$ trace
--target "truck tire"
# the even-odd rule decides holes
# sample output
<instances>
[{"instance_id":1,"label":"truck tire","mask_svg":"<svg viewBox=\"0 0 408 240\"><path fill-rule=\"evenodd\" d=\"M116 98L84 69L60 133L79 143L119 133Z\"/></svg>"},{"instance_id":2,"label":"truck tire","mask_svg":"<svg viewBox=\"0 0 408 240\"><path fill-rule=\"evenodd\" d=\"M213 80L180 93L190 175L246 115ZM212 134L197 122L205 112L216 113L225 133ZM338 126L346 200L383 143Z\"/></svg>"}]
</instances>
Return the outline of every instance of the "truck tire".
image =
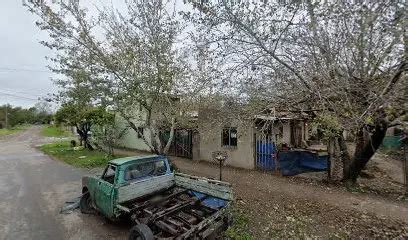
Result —
<instances>
[{"instance_id":1,"label":"truck tire","mask_svg":"<svg viewBox=\"0 0 408 240\"><path fill-rule=\"evenodd\" d=\"M136 225L131 228L128 240L154 240L154 236L152 231L151 230L147 225L143 224L140 224Z\"/></svg>"},{"instance_id":2,"label":"truck tire","mask_svg":"<svg viewBox=\"0 0 408 240\"><path fill-rule=\"evenodd\" d=\"M89 192L87 192L83 194L80 200L80 204L79 204L81 212L81 213L86 214L93 214L94 212L91 202L91 197Z\"/></svg>"}]
</instances>

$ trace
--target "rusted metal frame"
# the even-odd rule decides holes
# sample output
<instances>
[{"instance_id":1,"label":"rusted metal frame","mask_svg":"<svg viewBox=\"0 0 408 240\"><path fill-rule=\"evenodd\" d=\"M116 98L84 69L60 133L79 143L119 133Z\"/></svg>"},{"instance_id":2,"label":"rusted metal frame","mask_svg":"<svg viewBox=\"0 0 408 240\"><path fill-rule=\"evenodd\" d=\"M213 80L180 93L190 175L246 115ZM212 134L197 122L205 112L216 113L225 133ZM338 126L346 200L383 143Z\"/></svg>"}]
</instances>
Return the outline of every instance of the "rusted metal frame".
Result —
<instances>
[{"instance_id":1,"label":"rusted metal frame","mask_svg":"<svg viewBox=\"0 0 408 240\"><path fill-rule=\"evenodd\" d=\"M192 206L201 200L187 200L183 202L175 205L169 208L154 214L149 218L150 220L150 222L154 222L167 216L181 210Z\"/></svg>"},{"instance_id":2,"label":"rusted metal frame","mask_svg":"<svg viewBox=\"0 0 408 240\"><path fill-rule=\"evenodd\" d=\"M159 219L174 213L175 212L179 211L188 207L192 207L192 206L200 204L203 201L209 197L210 196L206 196L200 199L190 199L182 202L164 210L155 214L150 217L151 221L155 221Z\"/></svg>"},{"instance_id":3,"label":"rusted metal frame","mask_svg":"<svg viewBox=\"0 0 408 240\"><path fill-rule=\"evenodd\" d=\"M225 207L216 212L211 216L205 219L201 222L195 226L191 228L191 229L175 239L186 239L190 237L191 237L191 235L200 231L210 224L210 223L214 221L218 218L223 215L227 208L229 207L230 203L228 203Z\"/></svg>"},{"instance_id":4,"label":"rusted metal frame","mask_svg":"<svg viewBox=\"0 0 408 240\"><path fill-rule=\"evenodd\" d=\"M182 194L187 192L189 190L185 189L181 191L179 191L168 196L156 202L151 200L149 200L145 202L141 205L139 205L130 209L131 212L138 211L136 210L142 209L154 204L156 205L164 202L168 200L178 196Z\"/></svg>"},{"instance_id":5,"label":"rusted metal frame","mask_svg":"<svg viewBox=\"0 0 408 240\"><path fill-rule=\"evenodd\" d=\"M179 222L174 219L169 218L167 219L161 220L156 222L156 226L163 230L163 231L168 232L173 235L177 235L180 233L188 231L191 228L189 224L188 223L186 227L183 222Z\"/></svg>"},{"instance_id":6,"label":"rusted metal frame","mask_svg":"<svg viewBox=\"0 0 408 240\"><path fill-rule=\"evenodd\" d=\"M182 222L188 226L191 226L192 222L191 224L188 220L181 216L177 215L172 217L181 222ZM196 218L197 220L201 221L202 219L202 217L194 216L196 215L191 215L191 216ZM185 213L188 215L190 214Z\"/></svg>"},{"instance_id":7,"label":"rusted metal frame","mask_svg":"<svg viewBox=\"0 0 408 240\"><path fill-rule=\"evenodd\" d=\"M173 235L177 235L181 232L185 232L191 229L192 223L183 217L178 215L175 215L163 220L160 220L155 222L157 227L166 232L168 232ZM204 217L200 216L195 216L191 214L190 216L189 212L187 213L183 211L182 213L191 217L195 218L194 222L195 221L201 222Z\"/></svg>"},{"instance_id":8,"label":"rusted metal frame","mask_svg":"<svg viewBox=\"0 0 408 240\"><path fill-rule=\"evenodd\" d=\"M172 206L174 207L169 208L158 213L154 214L149 218L149 222L155 223L154 224L163 231L164 231L176 236L179 235L179 231L175 229L170 225L164 222L168 219L163 219L167 216L186 208L186 207L190 207L197 201L195 200L193 201L189 200L187 201L183 201L185 202Z\"/></svg>"},{"instance_id":9,"label":"rusted metal frame","mask_svg":"<svg viewBox=\"0 0 408 240\"><path fill-rule=\"evenodd\" d=\"M200 238L204 239L212 234L216 231L222 228L225 223L223 223L225 222L221 220L219 221L218 221L214 224L213 224L205 230L204 231L200 233Z\"/></svg>"},{"instance_id":10,"label":"rusted metal frame","mask_svg":"<svg viewBox=\"0 0 408 240\"><path fill-rule=\"evenodd\" d=\"M173 205L182 202L186 201L188 199L180 199L180 197L187 193L188 190L186 189L182 191L181 191L173 196L169 198L168 198L164 201L153 202L152 204L156 205L155 206L167 208L169 207L168 204L170 205L173 204ZM188 200L192 199L191 198L190 195Z\"/></svg>"},{"instance_id":11,"label":"rusted metal frame","mask_svg":"<svg viewBox=\"0 0 408 240\"><path fill-rule=\"evenodd\" d=\"M213 208L209 206L203 205L201 206L200 207L200 211L204 211L205 214L210 215L219 210L214 208Z\"/></svg>"},{"instance_id":12,"label":"rusted metal frame","mask_svg":"<svg viewBox=\"0 0 408 240\"><path fill-rule=\"evenodd\" d=\"M216 211L212 209L206 209L206 206L202 205L198 205L199 209L195 208L190 209L190 211L182 211L183 215L176 215L171 217L179 221L180 221L190 227L191 227L192 223L190 220L185 218L187 217L194 218L195 223L196 222L200 222L208 216L214 213ZM202 215L198 214L196 211L198 211L202 213Z\"/></svg>"},{"instance_id":13,"label":"rusted metal frame","mask_svg":"<svg viewBox=\"0 0 408 240\"><path fill-rule=\"evenodd\" d=\"M143 212L147 213L148 215L152 215L153 213L153 212L145 208L144 210L143 208Z\"/></svg>"},{"instance_id":14,"label":"rusted metal frame","mask_svg":"<svg viewBox=\"0 0 408 240\"><path fill-rule=\"evenodd\" d=\"M181 221L177 221L177 219L170 217L171 218L167 218L166 221L171 224L175 225L178 229L180 229L184 228L186 230L184 231L189 230L185 228L184 224L185 223Z\"/></svg>"},{"instance_id":15,"label":"rusted metal frame","mask_svg":"<svg viewBox=\"0 0 408 240\"><path fill-rule=\"evenodd\" d=\"M179 231L178 230L173 228L174 227L170 225L161 220L160 221L156 221L155 224L155 225L163 231L167 232L173 235L178 235L179 233Z\"/></svg>"},{"instance_id":16,"label":"rusted metal frame","mask_svg":"<svg viewBox=\"0 0 408 240\"><path fill-rule=\"evenodd\" d=\"M160 220L167 216L168 216L174 213L182 210L186 208L192 207L200 203L205 199L208 197L204 197L203 199L197 199L192 201L190 200L185 201L172 207L155 214L154 214L149 218L149 222L155 223L157 227L174 235L175 235L173 230L169 228L168 229L169 225ZM192 224L188 224L189 227ZM157 223L158 223L160 224L158 226ZM178 230L177 233L178 235Z\"/></svg>"},{"instance_id":17,"label":"rusted metal frame","mask_svg":"<svg viewBox=\"0 0 408 240\"><path fill-rule=\"evenodd\" d=\"M205 218L205 216L201 216L195 212L192 211L191 210L188 214L193 216L200 220L203 220L201 219ZM203 213L204 215L206 214L204 213Z\"/></svg>"}]
</instances>

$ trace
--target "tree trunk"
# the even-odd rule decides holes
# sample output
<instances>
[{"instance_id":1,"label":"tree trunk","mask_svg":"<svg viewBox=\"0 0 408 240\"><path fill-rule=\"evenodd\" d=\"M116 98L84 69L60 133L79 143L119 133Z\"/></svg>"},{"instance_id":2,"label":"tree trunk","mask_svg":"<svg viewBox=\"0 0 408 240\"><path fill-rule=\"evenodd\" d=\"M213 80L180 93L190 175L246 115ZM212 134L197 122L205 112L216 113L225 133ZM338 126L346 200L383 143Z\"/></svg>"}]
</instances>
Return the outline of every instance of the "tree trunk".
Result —
<instances>
[{"instance_id":1,"label":"tree trunk","mask_svg":"<svg viewBox=\"0 0 408 240\"><path fill-rule=\"evenodd\" d=\"M89 129L90 131L90 126L87 125L87 124L83 124L85 125L79 126L77 124L76 129L77 127L77 132L79 135L80 146L84 145L84 148L86 148L90 150L94 150L94 149L90 143L89 140L88 135Z\"/></svg>"},{"instance_id":2,"label":"tree trunk","mask_svg":"<svg viewBox=\"0 0 408 240\"><path fill-rule=\"evenodd\" d=\"M337 137L333 138L329 140L328 146L329 160L329 164L328 179L331 181L341 181L344 177L344 172L347 167L347 165L350 161L350 157L349 157L346 143L342 134L341 134Z\"/></svg>"},{"instance_id":3,"label":"tree trunk","mask_svg":"<svg viewBox=\"0 0 408 240\"><path fill-rule=\"evenodd\" d=\"M79 126L79 125L74 126L76 127L76 132L78 133L79 137L79 146L83 146L83 133L80 127Z\"/></svg>"},{"instance_id":4,"label":"tree trunk","mask_svg":"<svg viewBox=\"0 0 408 240\"><path fill-rule=\"evenodd\" d=\"M84 148L86 148L90 150L94 150L94 149L90 143L89 141L88 132L85 132L84 137L83 135L84 144Z\"/></svg>"},{"instance_id":5,"label":"tree trunk","mask_svg":"<svg viewBox=\"0 0 408 240\"><path fill-rule=\"evenodd\" d=\"M331 181L339 181L343 179L343 160L341 157L340 151L340 147L338 142L338 138L334 138L329 140L328 145L329 160L328 179Z\"/></svg>"},{"instance_id":6,"label":"tree trunk","mask_svg":"<svg viewBox=\"0 0 408 240\"><path fill-rule=\"evenodd\" d=\"M344 180L349 181L353 184L355 184L359 175L366 165L367 163L375 153L380 146L385 136L387 130L388 124L385 119L380 119L374 127L373 131L368 131L367 126L362 127L357 134L356 145L356 150L354 155L353 160L350 165L347 169L345 173Z\"/></svg>"},{"instance_id":7,"label":"tree trunk","mask_svg":"<svg viewBox=\"0 0 408 240\"><path fill-rule=\"evenodd\" d=\"M163 153L162 143L161 142L159 134L159 130L156 125L156 121L154 119L149 127L149 131L150 130L152 146L154 147L154 152L159 155Z\"/></svg>"},{"instance_id":8,"label":"tree trunk","mask_svg":"<svg viewBox=\"0 0 408 240\"><path fill-rule=\"evenodd\" d=\"M175 118L172 118L172 123L170 131L169 139L167 141L165 148L163 150L163 154L167 154L173 141L175 128Z\"/></svg>"}]
</instances>

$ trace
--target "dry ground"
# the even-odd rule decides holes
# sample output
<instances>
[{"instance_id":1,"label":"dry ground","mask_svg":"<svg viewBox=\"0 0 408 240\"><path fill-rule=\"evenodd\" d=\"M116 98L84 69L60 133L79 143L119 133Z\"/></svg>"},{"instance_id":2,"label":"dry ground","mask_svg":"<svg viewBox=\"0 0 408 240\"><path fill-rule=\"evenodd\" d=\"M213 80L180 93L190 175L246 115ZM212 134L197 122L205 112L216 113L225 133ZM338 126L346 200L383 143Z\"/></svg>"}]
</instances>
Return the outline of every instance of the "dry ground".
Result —
<instances>
[{"instance_id":1,"label":"dry ground","mask_svg":"<svg viewBox=\"0 0 408 240\"><path fill-rule=\"evenodd\" d=\"M223 172L224 180L229 182L233 185L236 202L236 209L246 221L246 229L254 239L285 239L290 238L297 239L301 238L336 239L371 239L375 238L382 239L408 239L408 202L395 200L367 192L352 193L340 186L329 185L296 177L282 177L263 172L246 170L226 167ZM210 163L193 161L191 160L172 157L173 161L179 170L186 173L214 178L218 178L218 167ZM135 154L133 151L127 154Z\"/></svg>"},{"instance_id":2,"label":"dry ground","mask_svg":"<svg viewBox=\"0 0 408 240\"><path fill-rule=\"evenodd\" d=\"M340 187L321 184L300 178L285 178L261 172L229 168L225 168L224 173L225 180L232 183L236 200L235 208L237 212L239 229L234 229L232 236L250 236L254 239L294 239L317 238L321 239L340 238L365 239L403 239L408 237L408 202L394 200L370 193L351 193ZM65 201L80 194L80 177L87 172L97 172L101 169L86 170L74 168L61 162L53 160L34 149L37 144L51 140L39 137L39 128L33 128L13 136L0 139L0 173L0 215L4 217L0 221L0 239L126 239L129 226L110 223L100 216L79 214L79 210L67 215L59 215L59 209L63 206ZM181 171L192 174L216 178L218 177L218 167L204 162L196 162L186 159L172 158ZM130 155L137 155L142 153L131 152Z\"/></svg>"},{"instance_id":3,"label":"dry ground","mask_svg":"<svg viewBox=\"0 0 408 240\"><path fill-rule=\"evenodd\" d=\"M224 172L225 180L233 184L235 194L237 201L237 207L248 219L249 230L255 239L288 238L304 238L308 237L325 239L333 237L346 238L401 238L408 237L408 203L389 200L367 194L351 193L343 189L332 186L317 185L313 183L309 183L293 178L285 178L265 173L228 168ZM197 163L180 159L175 159L177 166L184 172L212 177L217 177L218 173L216 166L204 163Z\"/></svg>"}]
</instances>

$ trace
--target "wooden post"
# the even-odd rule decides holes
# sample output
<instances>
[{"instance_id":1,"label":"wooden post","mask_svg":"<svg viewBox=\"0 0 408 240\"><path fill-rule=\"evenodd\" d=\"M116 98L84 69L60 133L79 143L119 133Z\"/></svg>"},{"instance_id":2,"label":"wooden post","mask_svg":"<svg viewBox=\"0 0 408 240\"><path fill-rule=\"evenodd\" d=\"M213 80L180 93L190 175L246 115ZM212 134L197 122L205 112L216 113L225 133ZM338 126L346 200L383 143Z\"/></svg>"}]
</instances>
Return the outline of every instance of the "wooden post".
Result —
<instances>
[{"instance_id":1,"label":"wooden post","mask_svg":"<svg viewBox=\"0 0 408 240\"><path fill-rule=\"evenodd\" d=\"M223 161L220 161L219 171L220 169L219 176L219 180L222 181L222 169Z\"/></svg>"}]
</instances>

